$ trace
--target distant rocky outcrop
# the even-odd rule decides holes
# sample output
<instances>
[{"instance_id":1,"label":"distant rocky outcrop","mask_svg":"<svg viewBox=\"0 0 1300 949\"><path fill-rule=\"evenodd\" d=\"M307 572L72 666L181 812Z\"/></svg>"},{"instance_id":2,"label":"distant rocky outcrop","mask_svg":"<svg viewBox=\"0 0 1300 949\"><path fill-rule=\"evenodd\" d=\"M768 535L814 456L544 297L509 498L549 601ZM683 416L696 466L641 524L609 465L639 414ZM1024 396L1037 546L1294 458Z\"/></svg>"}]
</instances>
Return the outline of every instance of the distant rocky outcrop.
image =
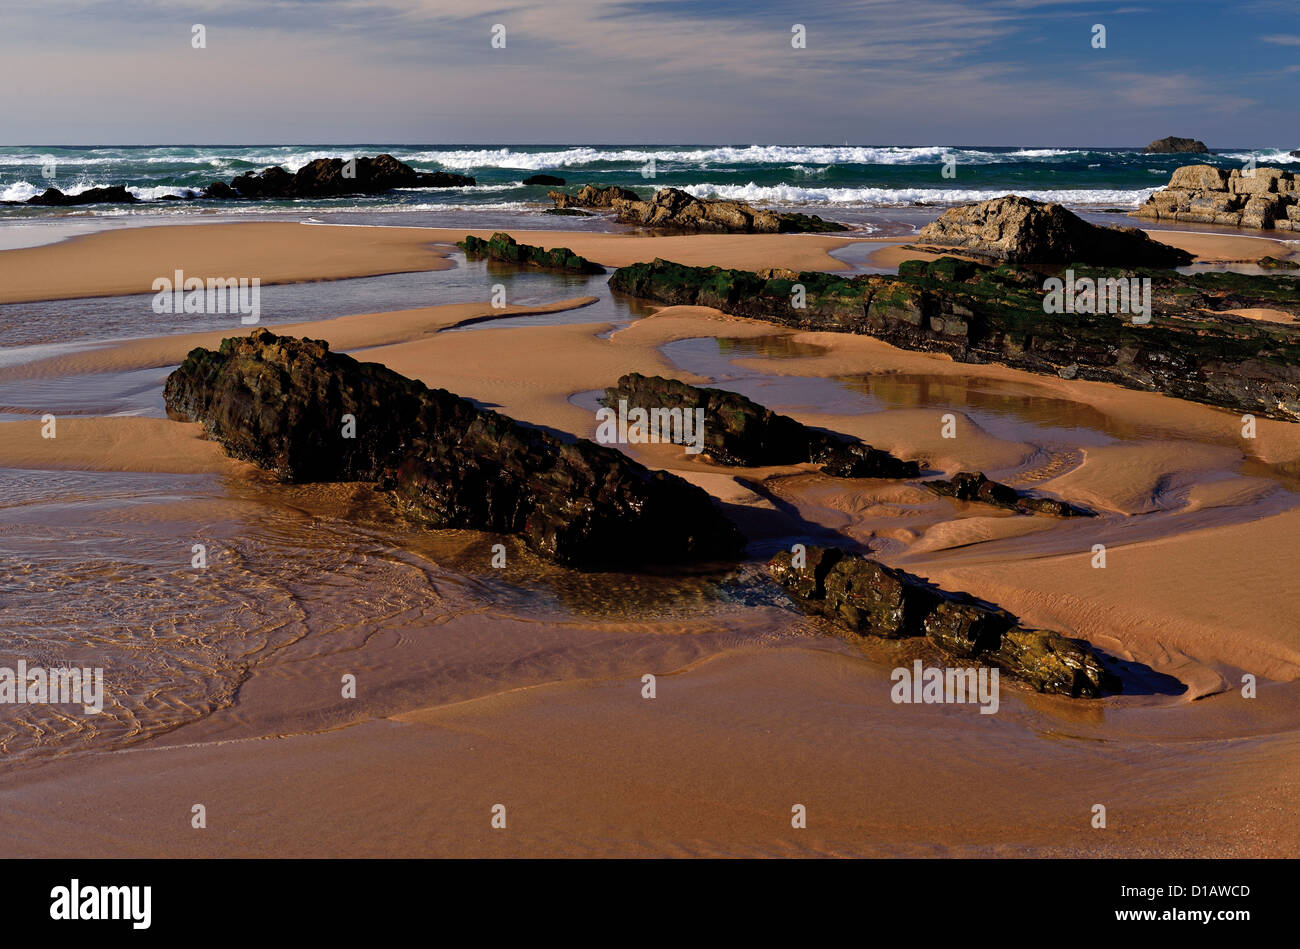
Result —
<instances>
[{"instance_id":1,"label":"distant rocky outcrop","mask_svg":"<svg viewBox=\"0 0 1300 949\"><path fill-rule=\"evenodd\" d=\"M699 232L738 233L836 232L850 230L847 226L812 215L758 209L744 202L696 197L676 188L659 189L650 201L645 201L629 189L613 187L599 188L589 185L572 195L554 191L547 194L559 208L580 207L612 209L620 223L645 227Z\"/></svg>"},{"instance_id":2,"label":"distant rocky outcrop","mask_svg":"<svg viewBox=\"0 0 1300 949\"><path fill-rule=\"evenodd\" d=\"M740 394L713 388L696 387L674 379L631 373L621 377L616 386L607 388L601 404L616 409L621 399L630 407L691 410L703 409L705 421L703 447L712 460L722 465L751 467L815 463L829 476L848 478L913 478L920 475L918 462L906 461L852 438L809 427L787 416L779 415Z\"/></svg>"},{"instance_id":3,"label":"distant rocky outcrop","mask_svg":"<svg viewBox=\"0 0 1300 949\"><path fill-rule=\"evenodd\" d=\"M1044 514L1057 517L1085 517L1094 516L1092 512L1057 499L1035 496L989 479L981 472L960 472L950 480L936 480L923 482L924 487L940 495L964 501L984 503L1025 514Z\"/></svg>"},{"instance_id":4,"label":"distant rocky outcrop","mask_svg":"<svg viewBox=\"0 0 1300 949\"><path fill-rule=\"evenodd\" d=\"M1294 150L1289 153L1290 157L1295 157L1300 158L1300 150Z\"/></svg>"},{"instance_id":5,"label":"distant rocky outcrop","mask_svg":"<svg viewBox=\"0 0 1300 949\"><path fill-rule=\"evenodd\" d=\"M1199 164L1179 167L1174 171L1166 188L1153 194L1133 215L1138 217L1196 223L1207 223L1231 226L1295 231L1300 230L1300 181L1293 172L1273 167L1259 167L1246 171L1239 169L1224 170L1211 165Z\"/></svg>"},{"instance_id":6,"label":"distant rocky outcrop","mask_svg":"<svg viewBox=\"0 0 1300 949\"><path fill-rule=\"evenodd\" d=\"M539 246L518 243L508 234L496 232L487 241L469 234L456 244L472 259L483 258L524 266L534 266L553 271L581 274L602 274L606 271L601 265L581 257L568 248L545 249Z\"/></svg>"},{"instance_id":7,"label":"distant rocky outcrop","mask_svg":"<svg viewBox=\"0 0 1300 949\"><path fill-rule=\"evenodd\" d=\"M1069 277L1093 286L1097 311L1046 312L1044 272L1004 265L996 267L945 257L930 262L904 261L897 275L844 276L815 271L764 275L750 271L690 267L663 260L620 267L609 279L612 290L669 305L711 306L729 314L778 323L803 330L861 333L909 350L943 353L962 363L995 363L1066 378L1108 382L1274 418L1300 422L1300 325L1249 319L1226 311L1254 308L1278 309L1300 318L1300 278L1287 275L1248 275L1226 272L1186 274L1160 269L1072 267ZM1130 314L1110 308L1134 283L1150 279L1150 322L1138 326ZM796 285L802 288L803 307L793 306Z\"/></svg>"},{"instance_id":8,"label":"distant rocky outcrop","mask_svg":"<svg viewBox=\"0 0 1300 949\"><path fill-rule=\"evenodd\" d=\"M50 188L41 194L28 199L25 203L29 205L48 206L73 206L100 203L136 203L139 199L124 187L120 186L90 188L75 194L66 194L56 188Z\"/></svg>"},{"instance_id":9,"label":"distant rocky outcrop","mask_svg":"<svg viewBox=\"0 0 1300 949\"><path fill-rule=\"evenodd\" d=\"M1205 143L1194 139L1171 136L1154 141L1144 149L1144 153L1153 154L1196 153L1209 153L1209 149Z\"/></svg>"},{"instance_id":10,"label":"distant rocky outcrop","mask_svg":"<svg viewBox=\"0 0 1300 949\"><path fill-rule=\"evenodd\" d=\"M1137 228L1092 225L1059 204L1045 203L1014 195L1010 195L978 203L950 208L918 233L915 244L957 249L973 256L1022 264L1056 264L1081 263L1137 267L1171 267L1191 263L1192 257L1187 252L1155 241Z\"/></svg>"},{"instance_id":11,"label":"distant rocky outcrop","mask_svg":"<svg viewBox=\"0 0 1300 949\"><path fill-rule=\"evenodd\" d=\"M443 172L429 173L419 172L389 154L382 154L373 158L359 157L349 160L338 158L322 158L311 161L292 174L279 166L269 167L260 172L249 172L237 177L229 185L216 181L205 190L204 196L210 198L285 199L330 197L360 194L375 194L399 188L442 187L466 187L477 183L473 177Z\"/></svg>"},{"instance_id":12,"label":"distant rocky outcrop","mask_svg":"<svg viewBox=\"0 0 1300 949\"><path fill-rule=\"evenodd\" d=\"M472 529L519 535L533 550L558 562L592 566L730 559L743 549L744 539L703 490L669 473L650 470L616 450L581 439L569 444L441 389L430 389L381 365L330 352L325 341L280 337L259 327L249 336L223 340L219 352L195 348L166 381L164 396L169 418L200 422L230 455L257 464L292 482L365 481L391 492L400 509L433 527Z\"/></svg>"},{"instance_id":13,"label":"distant rocky outcrop","mask_svg":"<svg viewBox=\"0 0 1300 949\"><path fill-rule=\"evenodd\" d=\"M810 613L823 615L856 634L893 639L925 637L949 659L993 665L1040 692L1090 698L1121 691L1121 681L1107 670L1094 650L1086 643L1049 631L1022 627L1010 612L983 604L967 594L944 591L922 579L863 556L851 555L837 548L806 547L800 562L789 552L781 552L768 563L769 573L797 604Z\"/></svg>"},{"instance_id":14,"label":"distant rocky outcrop","mask_svg":"<svg viewBox=\"0 0 1300 949\"><path fill-rule=\"evenodd\" d=\"M536 174L523 179L522 184L527 185L562 186L566 184L565 179L547 174Z\"/></svg>"}]
</instances>

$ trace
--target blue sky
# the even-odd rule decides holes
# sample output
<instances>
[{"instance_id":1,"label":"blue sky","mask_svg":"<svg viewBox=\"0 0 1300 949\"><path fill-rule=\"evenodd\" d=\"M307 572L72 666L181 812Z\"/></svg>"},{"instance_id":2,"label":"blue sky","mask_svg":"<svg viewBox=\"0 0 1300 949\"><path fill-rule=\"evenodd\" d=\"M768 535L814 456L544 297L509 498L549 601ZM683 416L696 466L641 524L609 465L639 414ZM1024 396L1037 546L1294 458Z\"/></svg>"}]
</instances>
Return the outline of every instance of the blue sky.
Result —
<instances>
[{"instance_id":1,"label":"blue sky","mask_svg":"<svg viewBox=\"0 0 1300 949\"><path fill-rule=\"evenodd\" d=\"M0 142L7 144L354 142L762 143L1132 145L1170 134L1199 137L1213 147L1300 147L1300 0L1128 0L1110 3L1039 0L514 0L47 0L35 5L0 5ZM806 26L807 49L791 48L792 25ZM206 27L207 49L191 47L192 25ZM1091 46L1093 24L1106 26L1106 49ZM506 48L491 48L493 25L505 25Z\"/></svg>"}]
</instances>

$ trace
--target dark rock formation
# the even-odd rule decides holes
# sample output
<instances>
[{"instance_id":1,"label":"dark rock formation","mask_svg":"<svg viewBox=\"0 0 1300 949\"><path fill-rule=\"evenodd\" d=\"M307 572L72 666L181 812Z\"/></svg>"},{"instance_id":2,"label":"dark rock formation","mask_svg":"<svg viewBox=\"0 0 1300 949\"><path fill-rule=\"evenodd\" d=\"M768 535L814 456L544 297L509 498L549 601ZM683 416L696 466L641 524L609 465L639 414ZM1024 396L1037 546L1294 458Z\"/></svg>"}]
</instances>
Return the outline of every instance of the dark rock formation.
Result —
<instances>
[{"instance_id":1,"label":"dark rock formation","mask_svg":"<svg viewBox=\"0 0 1300 949\"><path fill-rule=\"evenodd\" d=\"M1059 517L1094 516L1092 512L1057 499L1033 496L1007 485L987 479L982 472L960 472L950 480L936 480L923 482L924 486L938 494L964 501L985 503L1026 514L1039 513Z\"/></svg>"},{"instance_id":2,"label":"dark rock formation","mask_svg":"<svg viewBox=\"0 0 1300 949\"><path fill-rule=\"evenodd\" d=\"M744 202L697 198L682 190L673 188L659 189L650 201L643 201L631 190L619 188L594 188L588 184L574 196L559 192L548 192L558 208L579 207L609 208L615 211L617 220L622 223L654 228L707 232L749 233L829 232L850 230L845 225L824 220L817 216L757 209Z\"/></svg>"},{"instance_id":3,"label":"dark rock formation","mask_svg":"<svg viewBox=\"0 0 1300 949\"><path fill-rule=\"evenodd\" d=\"M580 210L576 208L549 208L542 212L545 214L559 216L592 217L593 215L588 212Z\"/></svg>"},{"instance_id":4,"label":"dark rock formation","mask_svg":"<svg viewBox=\"0 0 1300 949\"><path fill-rule=\"evenodd\" d=\"M1011 195L983 202L950 208L918 233L916 244L959 249L972 256L1023 264L1054 264L1083 263L1135 267L1172 267L1191 263L1193 257L1185 251L1161 244L1136 228L1093 225L1058 204L1046 203Z\"/></svg>"},{"instance_id":5,"label":"dark rock formation","mask_svg":"<svg viewBox=\"0 0 1300 949\"><path fill-rule=\"evenodd\" d=\"M392 491L398 507L433 527L473 529L520 535L531 548L559 562L595 566L725 559L737 556L745 541L702 490L673 475L648 469L615 450L583 439L569 444L440 389L429 389L380 365L330 352L324 341L279 337L260 327L249 336L223 340L219 353L197 348L166 381L165 400L169 418L199 421L230 455L271 470L286 481L367 481ZM349 414L355 421L354 437L344 437Z\"/></svg>"},{"instance_id":6,"label":"dark rock formation","mask_svg":"<svg viewBox=\"0 0 1300 949\"><path fill-rule=\"evenodd\" d=\"M1276 269L1291 270L1300 269L1300 263L1290 260L1282 259L1270 256L1266 256L1255 262L1260 267L1266 269Z\"/></svg>"},{"instance_id":7,"label":"dark rock formation","mask_svg":"<svg viewBox=\"0 0 1300 949\"><path fill-rule=\"evenodd\" d=\"M550 175L544 174L536 174L523 179L523 185L530 185L561 186L565 185L565 179Z\"/></svg>"},{"instance_id":8,"label":"dark rock formation","mask_svg":"<svg viewBox=\"0 0 1300 949\"><path fill-rule=\"evenodd\" d=\"M1300 180L1292 172L1272 167L1260 167L1244 172L1240 169L1225 170L1209 165L1192 165L1176 168L1166 188L1153 194L1133 215L1139 217L1197 223L1295 231L1300 230Z\"/></svg>"},{"instance_id":9,"label":"dark rock formation","mask_svg":"<svg viewBox=\"0 0 1300 949\"><path fill-rule=\"evenodd\" d=\"M569 248L558 248L547 250L538 246L518 243L508 234L496 232L486 241L470 235L456 244L471 258L483 258L525 266L535 266L550 270L582 274L602 274L606 271L602 266L575 254Z\"/></svg>"},{"instance_id":10,"label":"dark rock formation","mask_svg":"<svg viewBox=\"0 0 1300 949\"><path fill-rule=\"evenodd\" d=\"M661 303L711 306L729 314L779 323L804 330L861 333L905 349L945 353L958 362L994 362L1030 371L1123 385L1273 418L1300 421L1300 326L1247 319L1221 311L1253 307L1276 308L1300 317L1300 277L1212 272L1184 275L1168 270L1109 270L1079 267L1074 276L1080 281L1151 279L1151 323L1136 326L1126 314L1044 312L1044 274L1007 266L993 267L947 257L931 262L905 261L897 276L867 275L851 278L819 272L764 277L749 271L689 267L661 260L619 268L610 278L611 289ZM794 285L804 286L804 309L791 305Z\"/></svg>"},{"instance_id":11,"label":"dark rock formation","mask_svg":"<svg viewBox=\"0 0 1300 949\"><path fill-rule=\"evenodd\" d=\"M811 428L787 416L779 415L739 394L718 389L697 387L672 379L633 373L620 377L617 386L607 388L601 404L614 408L624 399L629 408L704 409L704 449L713 460L722 465L752 467L810 462L822 465L822 472L835 477L856 478L913 478L919 476L918 462L901 460L885 451L876 449L856 439Z\"/></svg>"},{"instance_id":12,"label":"dark rock formation","mask_svg":"<svg viewBox=\"0 0 1300 949\"><path fill-rule=\"evenodd\" d=\"M1143 151L1149 154L1199 153L1209 153L1210 149L1201 141L1189 138L1171 136L1151 142Z\"/></svg>"},{"instance_id":13,"label":"dark rock formation","mask_svg":"<svg viewBox=\"0 0 1300 949\"><path fill-rule=\"evenodd\" d=\"M1295 157L1300 158L1300 150L1294 150L1289 153L1290 157Z\"/></svg>"},{"instance_id":14,"label":"dark rock formation","mask_svg":"<svg viewBox=\"0 0 1300 949\"><path fill-rule=\"evenodd\" d=\"M924 636L950 659L992 664L1041 692L1092 698L1122 690L1120 681L1108 672L1089 645L1056 633L1020 627L1013 614L983 604L966 594L945 592L921 579L868 558L847 554L837 548L807 547L803 565L796 566L791 552L781 552L768 565L769 573L805 611L826 616L857 634L895 639Z\"/></svg>"},{"instance_id":15,"label":"dark rock formation","mask_svg":"<svg viewBox=\"0 0 1300 949\"><path fill-rule=\"evenodd\" d=\"M270 167L258 173L249 172L235 178L229 186L210 186L204 195L211 198L228 198L233 191L243 198L256 199L314 198L379 193L397 188L452 187L472 186L477 182L471 177L443 172L420 173L387 153L372 158L360 157L347 161L340 158L316 159L292 174L279 166Z\"/></svg>"},{"instance_id":16,"label":"dark rock formation","mask_svg":"<svg viewBox=\"0 0 1300 949\"><path fill-rule=\"evenodd\" d=\"M91 188L75 194L66 194L55 188L50 188L41 194L28 199L25 203L29 205L54 206L72 206L96 203L135 203L139 200L123 186L111 186Z\"/></svg>"}]
</instances>

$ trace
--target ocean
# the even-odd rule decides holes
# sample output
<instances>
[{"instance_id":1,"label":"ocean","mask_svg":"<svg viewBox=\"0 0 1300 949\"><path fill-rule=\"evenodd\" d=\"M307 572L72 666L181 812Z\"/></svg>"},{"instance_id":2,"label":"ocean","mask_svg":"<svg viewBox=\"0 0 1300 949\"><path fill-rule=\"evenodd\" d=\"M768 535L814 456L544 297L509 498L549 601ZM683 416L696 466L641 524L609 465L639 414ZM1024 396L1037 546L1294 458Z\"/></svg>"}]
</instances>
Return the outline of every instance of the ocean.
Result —
<instances>
[{"instance_id":1,"label":"ocean","mask_svg":"<svg viewBox=\"0 0 1300 949\"><path fill-rule=\"evenodd\" d=\"M0 220L77 216L183 216L205 213L274 215L308 210L364 216L357 223L381 222L384 215L399 215L402 222L459 225L471 218L482 227L537 216L549 206L545 186L523 186L522 179L541 172L565 178L568 186L597 183L627 186L647 196L659 187L676 186L698 196L738 199L764 205L833 213L846 222L868 225L905 208L944 206L1013 193L1083 209L1134 208L1167 182L1172 169L1195 161L1236 168L1253 157L1257 164L1296 167L1300 161L1283 148L1225 149L1206 156L1142 154L1139 148L802 145L410 145L368 143L341 145L166 146L7 146L0 149L0 201L23 201L51 186L70 194L95 186L124 185L143 202L137 205L51 208L0 205ZM388 152L420 171L450 171L474 176L478 184L467 188L402 190L375 196L307 201L179 202L160 200L167 195L187 196L214 182L279 164L292 172L315 158L376 154ZM564 227L601 226L569 217Z\"/></svg>"}]
</instances>

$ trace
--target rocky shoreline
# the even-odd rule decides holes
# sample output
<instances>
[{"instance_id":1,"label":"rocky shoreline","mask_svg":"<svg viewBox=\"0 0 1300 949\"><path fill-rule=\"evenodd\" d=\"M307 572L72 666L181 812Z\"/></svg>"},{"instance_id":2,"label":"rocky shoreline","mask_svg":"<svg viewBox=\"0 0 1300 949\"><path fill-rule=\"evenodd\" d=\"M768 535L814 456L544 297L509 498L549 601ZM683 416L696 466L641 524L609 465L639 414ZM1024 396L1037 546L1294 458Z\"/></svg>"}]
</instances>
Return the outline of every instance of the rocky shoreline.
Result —
<instances>
[{"instance_id":1,"label":"rocky shoreline","mask_svg":"<svg viewBox=\"0 0 1300 949\"><path fill-rule=\"evenodd\" d=\"M1233 169L1226 171L1213 165L1187 165L1175 169L1166 188L1153 194L1132 216L1189 223L1203 223L1237 227L1300 231L1300 181L1293 172L1273 167L1259 167L1247 170Z\"/></svg>"}]
</instances>

